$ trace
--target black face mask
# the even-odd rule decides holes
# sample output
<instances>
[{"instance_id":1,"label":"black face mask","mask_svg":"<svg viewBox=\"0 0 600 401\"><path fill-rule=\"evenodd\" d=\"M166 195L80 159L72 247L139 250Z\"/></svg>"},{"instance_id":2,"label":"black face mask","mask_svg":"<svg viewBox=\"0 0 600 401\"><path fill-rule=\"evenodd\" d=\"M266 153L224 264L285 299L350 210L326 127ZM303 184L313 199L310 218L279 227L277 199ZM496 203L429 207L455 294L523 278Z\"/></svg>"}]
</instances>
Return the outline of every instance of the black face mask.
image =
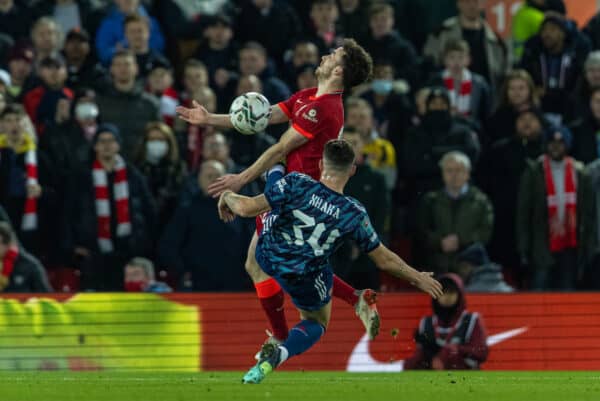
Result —
<instances>
[{"instance_id":1,"label":"black face mask","mask_svg":"<svg viewBox=\"0 0 600 401\"><path fill-rule=\"evenodd\" d=\"M449 111L445 110L435 110L433 111L429 111L423 116L423 120L422 122L425 129L429 131L440 131L449 129L451 124L451 116Z\"/></svg>"}]
</instances>

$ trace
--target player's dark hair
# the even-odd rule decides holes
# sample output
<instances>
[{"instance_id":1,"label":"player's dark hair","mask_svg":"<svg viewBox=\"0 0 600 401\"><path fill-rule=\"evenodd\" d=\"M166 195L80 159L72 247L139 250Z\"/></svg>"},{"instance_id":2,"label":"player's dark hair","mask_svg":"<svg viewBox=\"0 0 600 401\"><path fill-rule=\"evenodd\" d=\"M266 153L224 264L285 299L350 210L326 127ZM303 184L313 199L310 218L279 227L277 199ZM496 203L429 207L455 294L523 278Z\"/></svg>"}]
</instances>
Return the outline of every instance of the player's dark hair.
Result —
<instances>
[{"instance_id":1,"label":"player's dark hair","mask_svg":"<svg viewBox=\"0 0 600 401\"><path fill-rule=\"evenodd\" d=\"M0 223L0 241L5 245L7 245L15 241L15 234L12 228L8 222L3 221L1 222Z\"/></svg>"},{"instance_id":2,"label":"player's dark hair","mask_svg":"<svg viewBox=\"0 0 600 401\"><path fill-rule=\"evenodd\" d=\"M363 83L369 79L372 75L373 63L371 56L353 39L345 39L343 45L344 52L343 61L343 85L345 90L349 91L353 87Z\"/></svg>"},{"instance_id":3,"label":"player's dark hair","mask_svg":"<svg viewBox=\"0 0 600 401\"><path fill-rule=\"evenodd\" d=\"M352 145L348 142L342 139L329 140L325 145L323 156L324 162L329 169L346 172L353 166L355 159L354 151Z\"/></svg>"}]
</instances>

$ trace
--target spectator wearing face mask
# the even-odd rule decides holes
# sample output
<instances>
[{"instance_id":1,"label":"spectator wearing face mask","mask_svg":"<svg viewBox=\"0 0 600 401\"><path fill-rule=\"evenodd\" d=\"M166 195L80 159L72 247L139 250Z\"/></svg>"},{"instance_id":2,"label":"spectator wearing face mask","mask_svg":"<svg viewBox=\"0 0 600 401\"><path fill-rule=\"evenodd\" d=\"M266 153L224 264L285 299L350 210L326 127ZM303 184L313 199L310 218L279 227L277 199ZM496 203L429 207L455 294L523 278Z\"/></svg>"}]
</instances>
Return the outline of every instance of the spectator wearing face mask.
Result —
<instances>
[{"instance_id":1,"label":"spectator wearing face mask","mask_svg":"<svg viewBox=\"0 0 600 401\"><path fill-rule=\"evenodd\" d=\"M186 172L185 163L179 158L179 149L173 131L165 124L161 122L151 122L146 125L144 141L141 146L136 159L136 166L145 177L157 206L158 216L158 229L165 227L175 208L177 201L177 197L181 188Z\"/></svg>"},{"instance_id":2,"label":"spectator wearing face mask","mask_svg":"<svg viewBox=\"0 0 600 401\"><path fill-rule=\"evenodd\" d=\"M57 173L61 178L61 182L66 182L67 178L75 171L79 171L91 162L92 141L97 129L99 117L99 111L96 101L96 95L94 91L88 88L83 88L77 91L66 119L61 123L49 128L46 135L42 136L39 143L40 151L48 157L56 169Z\"/></svg>"}]
</instances>

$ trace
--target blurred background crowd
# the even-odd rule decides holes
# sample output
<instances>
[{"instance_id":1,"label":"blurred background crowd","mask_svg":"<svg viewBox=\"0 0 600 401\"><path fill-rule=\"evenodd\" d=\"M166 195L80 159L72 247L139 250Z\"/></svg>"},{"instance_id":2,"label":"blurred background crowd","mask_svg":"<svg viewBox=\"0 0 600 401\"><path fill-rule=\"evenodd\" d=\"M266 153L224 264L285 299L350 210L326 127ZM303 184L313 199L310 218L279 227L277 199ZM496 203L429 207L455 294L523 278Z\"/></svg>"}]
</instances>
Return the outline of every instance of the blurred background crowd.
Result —
<instances>
[{"instance_id":1,"label":"blurred background crowd","mask_svg":"<svg viewBox=\"0 0 600 401\"><path fill-rule=\"evenodd\" d=\"M346 137L358 152L357 171L346 192L364 203L376 228L392 249L420 269L461 275L468 291L559 290L600 290L600 13L579 27L562 0L525 0L515 14L508 40L494 31L485 18L483 0L195 0L0 0L0 220L8 222L0 225L0 291L146 290L167 292L169 286L178 291L240 291L252 288L243 266L254 222L240 219L229 225L218 220L215 200L206 195L208 185L222 175L241 171L279 138L287 125L270 126L265 132L251 136L187 124L176 118L175 107L197 101L212 112L226 113L235 96L250 91L262 92L274 105L296 91L317 85L314 71L321 58L348 37L355 38L374 58L373 80L345 94ZM333 261L337 273L358 288L404 289L399 282L380 274L350 241L340 249ZM246 194L259 194L264 184L260 180L243 189Z\"/></svg>"}]
</instances>

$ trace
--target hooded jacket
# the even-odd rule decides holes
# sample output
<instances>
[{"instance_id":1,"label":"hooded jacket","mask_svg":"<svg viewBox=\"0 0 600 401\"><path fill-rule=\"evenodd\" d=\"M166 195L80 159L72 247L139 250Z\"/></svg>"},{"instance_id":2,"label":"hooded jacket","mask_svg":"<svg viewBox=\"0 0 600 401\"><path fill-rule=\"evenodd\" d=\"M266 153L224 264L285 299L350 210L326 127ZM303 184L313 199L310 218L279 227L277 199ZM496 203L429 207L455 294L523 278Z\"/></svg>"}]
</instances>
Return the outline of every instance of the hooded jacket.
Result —
<instances>
[{"instance_id":1,"label":"hooded jacket","mask_svg":"<svg viewBox=\"0 0 600 401\"><path fill-rule=\"evenodd\" d=\"M479 369L480 365L487 359L488 349L486 342L487 336L484 324L479 314L467 311L466 306L465 292L462 281L456 274L447 274L440 277L439 281L446 287L451 286L455 287L459 294L456 304L450 308L446 308L440 305L436 300L432 300L433 315L422 318L415 334L415 339L417 346L414 354L404 362L404 368L408 370L415 369L432 369L440 362L444 369Z\"/></svg>"}]
</instances>

